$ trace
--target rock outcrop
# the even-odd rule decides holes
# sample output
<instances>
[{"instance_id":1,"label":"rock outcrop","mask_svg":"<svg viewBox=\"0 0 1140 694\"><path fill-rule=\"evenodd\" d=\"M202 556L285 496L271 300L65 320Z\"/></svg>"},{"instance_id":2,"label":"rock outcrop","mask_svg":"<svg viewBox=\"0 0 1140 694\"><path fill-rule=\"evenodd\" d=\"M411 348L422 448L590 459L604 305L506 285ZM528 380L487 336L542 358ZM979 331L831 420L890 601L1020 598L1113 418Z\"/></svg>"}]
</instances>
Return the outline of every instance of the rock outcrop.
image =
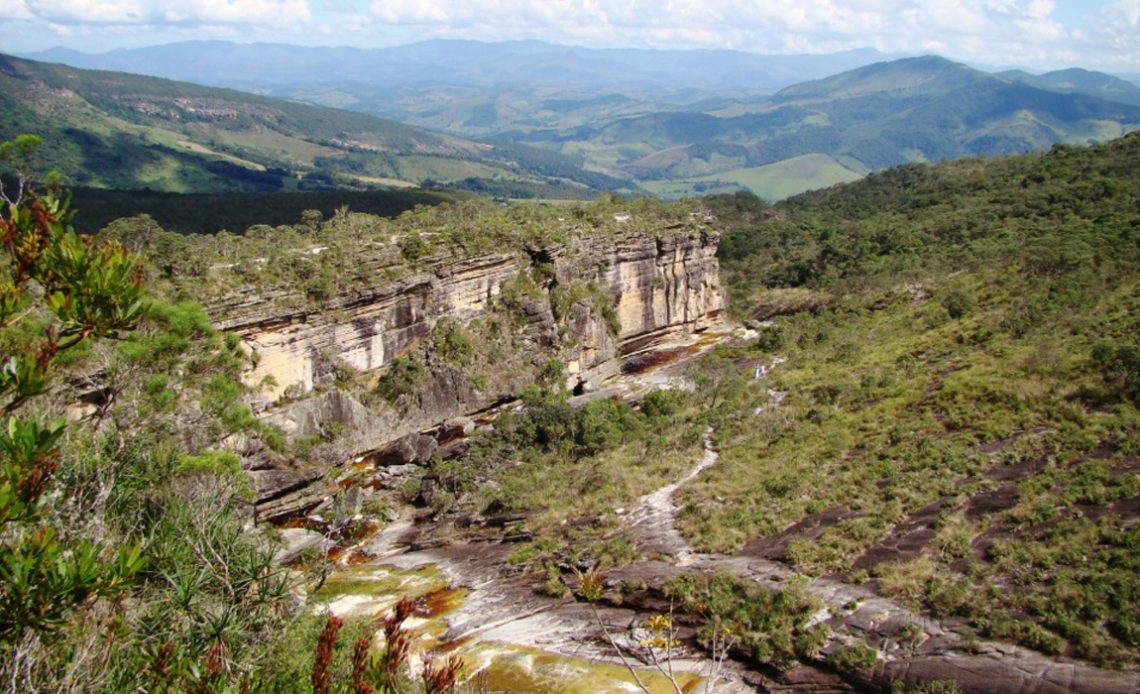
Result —
<instances>
[{"instance_id":1,"label":"rock outcrop","mask_svg":"<svg viewBox=\"0 0 1140 694\"><path fill-rule=\"evenodd\" d=\"M612 240L584 237L566 244L531 251L530 258L498 253L460 259L444 259L426 265L421 272L353 294L331 298L319 309L274 310L273 297L216 307L218 327L239 334L257 361L247 380L253 384L272 376L272 385L262 391L275 400L287 391L300 395L332 380L338 363L364 372L380 369L430 335L437 321L446 316L466 324L491 311L504 288L535 266L546 266L553 274L542 295L525 306L527 322L549 331L553 326L550 292L579 283L591 285L607 299L621 327L616 334L584 305L574 305L567 321L566 364L569 375L582 374L672 331L693 331L718 314L722 306L716 254L718 236L712 232L671 234L668 230L657 236L631 235Z\"/></svg>"},{"instance_id":2,"label":"rock outcrop","mask_svg":"<svg viewBox=\"0 0 1140 694\"><path fill-rule=\"evenodd\" d=\"M651 234L632 233L608 238L588 237L513 253L492 253L463 258L439 257L422 260L399 279L383 281L393 268L378 268L375 287L329 298L317 307L271 295L234 297L211 308L218 327L239 334L256 365L245 375L248 384L260 386L262 417L296 439L326 435L329 422L336 422L342 448L352 455L374 451L454 417L474 413L513 396L554 360L561 363L568 387L585 386L618 371L617 357L678 333L702 330L720 312L723 302L719 284L716 232L686 224ZM509 346L477 364L431 359L434 332L445 317L463 327L484 323L505 312L511 313ZM430 362L414 396L397 403L363 404L360 398L332 387L340 371L383 374L395 358L416 353ZM273 501L273 517L289 512L280 504L282 485L265 484L266 502ZM299 479L313 471L288 470Z\"/></svg>"}]
</instances>

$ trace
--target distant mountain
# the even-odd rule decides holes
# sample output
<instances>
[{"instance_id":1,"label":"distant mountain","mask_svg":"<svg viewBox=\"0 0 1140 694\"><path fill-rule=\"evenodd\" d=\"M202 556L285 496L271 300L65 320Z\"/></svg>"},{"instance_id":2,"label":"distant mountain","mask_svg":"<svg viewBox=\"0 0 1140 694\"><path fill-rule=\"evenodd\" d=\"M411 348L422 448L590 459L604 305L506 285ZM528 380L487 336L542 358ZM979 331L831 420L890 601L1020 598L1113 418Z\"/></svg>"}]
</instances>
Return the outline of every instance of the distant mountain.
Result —
<instances>
[{"instance_id":1,"label":"distant mountain","mask_svg":"<svg viewBox=\"0 0 1140 694\"><path fill-rule=\"evenodd\" d=\"M936 56L924 56L877 63L821 79L797 84L781 90L774 96L773 101L783 103L816 100L827 101L872 95L909 96L921 96L928 97L947 94L955 90L977 84L985 74L961 64Z\"/></svg>"},{"instance_id":2,"label":"distant mountain","mask_svg":"<svg viewBox=\"0 0 1140 694\"><path fill-rule=\"evenodd\" d=\"M785 88L770 98L732 105L702 113L657 112L588 127L532 132L522 138L532 144L571 151L587 151L634 174L649 190L682 193L734 185L754 187L752 182L772 179L772 169L759 169L808 155L825 155L824 159L814 158L809 183L820 180L843 180L874 170L912 161L935 161L964 156L1005 154L1047 148L1057 142L1082 143L1107 140L1140 127L1140 107L1065 90L1045 88L979 71L941 58L928 56L875 64L830 77ZM821 162L830 162L828 170L820 170Z\"/></svg>"},{"instance_id":3,"label":"distant mountain","mask_svg":"<svg viewBox=\"0 0 1140 694\"><path fill-rule=\"evenodd\" d=\"M120 49L97 55L59 48L23 56L36 60L58 62L82 68L132 72L211 85L275 90L283 85L354 84L381 87L433 84L491 87L536 85L614 89L637 88L660 92L683 90L753 89L770 92L806 79L822 77L890 57L869 48L826 55L765 55L727 50L592 49L533 41L516 41L492 43L457 40L435 40L381 49L307 47L264 43L243 44L221 41L195 41L132 49Z\"/></svg>"},{"instance_id":4,"label":"distant mountain","mask_svg":"<svg viewBox=\"0 0 1140 694\"><path fill-rule=\"evenodd\" d=\"M1017 70L1002 72L1001 76L1043 88L1066 93L1077 93L1113 101L1135 105L1140 105L1140 88L1132 82L1103 73L1076 68L1071 68L1037 75Z\"/></svg>"},{"instance_id":5,"label":"distant mountain","mask_svg":"<svg viewBox=\"0 0 1140 694\"><path fill-rule=\"evenodd\" d=\"M182 192L243 190L322 189L348 186L411 185L427 179L485 190L491 180L505 190L549 196L593 196L593 191L629 187L629 183L581 168L572 158L519 145L480 143L352 112L156 78L105 71L91 71L0 56L0 139L23 133L36 133L46 138L45 163L65 173L73 184L115 188L145 188Z\"/></svg>"},{"instance_id":6,"label":"distant mountain","mask_svg":"<svg viewBox=\"0 0 1140 694\"><path fill-rule=\"evenodd\" d=\"M226 84L284 98L274 109L300 109L302 101L347 109L451 134L430 133L385 121L350 121L354 117L337 110L288 132L305 147L270 145L260 136L232 137L216 117L209 127L191 124L214 112L207 106L163 120L160 128L180 135L159 140L166 148L185 139L215 156L212 167L238 165L241 158L272 168L330 172L363 180L443 181L488 195L548 195L637 186L667 196L747 187L769 199L855 177L896 164L1042 149L1059 142L1080 143L1103 141L1140 127L1140 87L1110 75L1074 69L1037 75L1016 71L992 74L932 55L871 63L879 54L866 50L828 56L764 56L732 51L597 50L526 41L489 44L469 41L431 41L387 49L313 48L267 44L199 42L115 51L97 57L57 48L40 56L67 62L166 75L205 83ZM345 137L361 128L388 134L361 136ZM206 140L193 139L197 129L213 132ZM272 130L294 120L273 119Z\"/></svg>"}]
</instances>

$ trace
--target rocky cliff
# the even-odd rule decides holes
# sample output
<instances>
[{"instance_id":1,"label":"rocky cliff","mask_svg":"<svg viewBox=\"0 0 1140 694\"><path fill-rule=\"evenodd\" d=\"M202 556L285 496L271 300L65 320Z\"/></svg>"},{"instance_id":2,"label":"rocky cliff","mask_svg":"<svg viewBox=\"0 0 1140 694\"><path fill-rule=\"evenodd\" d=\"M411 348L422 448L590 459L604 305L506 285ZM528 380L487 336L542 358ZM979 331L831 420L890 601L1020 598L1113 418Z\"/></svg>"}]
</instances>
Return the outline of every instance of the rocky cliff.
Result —
<instances>
[{"instance_id":1,"label":"rocky cliff","mask_svg":"<svg viewBox=\"0 0 1140 694\"><path fill-rule=\"evenodd\" d=\"M722 309L716 254L718 236L712 232L670 234L668 230L659 235L632 235L607 242L594 238L577 238L568 243L529 251L529 258L497 253L462 259L441 259L400 280L328 300L322 307L275 311L272 295L214 308L219 328L239 334L255 357L256 366L247 374L250 385L272 380L262 392L275 400L287 391L300 395L332 380L337 363L362 371L380 369L430 335L437 322L445 316L467 324L493 310L504 287L517 281L520 272L538 269L549 274L534 311L551 313L551 295L579 283L592 286L608 300L620 327L615 332L597 321L575 320L566 337L568 374L587 374L619 354L631 351L671 332L698 330Z\"/></svg>"},{"instance_id":2,"label":"rocky cliff","mask_svg":"<svg viewBox=\"0 0 1140 694\"><path fill-rule=\"evenodd\" d=\"M583 236L514 252L488 253L470 257L440 256L423 259L397 280L385 281L379 268L376 286L329 298L319 306L279 309L283 303L275 295L232 297L212 308L218 326L239 335L254 358L246 382L260 388L262 416L294 437L318 437L337 421L339 461L388 445L460 415L471 414L510 397L558 364L569 388L584 388L617 370L619 356L675 334L702 330L722 309L716 254L718 235L706 224L685 224L650 233L629 233L600 238ZM260 462L252 472L262 517L285 514L316 502L323 492L311 484L322 476L310 465L304 471L288 461ZM398 356L421 365L415 391L386 401L373 395L374 386ZM343 387L346 372L353 374L356 390ZM447 351L457 333L464 349Z\"/></svg>"}]
</instances>

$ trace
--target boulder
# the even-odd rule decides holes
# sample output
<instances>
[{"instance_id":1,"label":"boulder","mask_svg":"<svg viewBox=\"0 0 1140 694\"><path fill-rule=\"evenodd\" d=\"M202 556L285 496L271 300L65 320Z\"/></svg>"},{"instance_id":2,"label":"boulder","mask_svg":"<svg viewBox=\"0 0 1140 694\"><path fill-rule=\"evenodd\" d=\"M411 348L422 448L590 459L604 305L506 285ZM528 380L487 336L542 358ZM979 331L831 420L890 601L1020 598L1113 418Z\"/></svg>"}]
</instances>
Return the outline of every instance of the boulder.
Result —
<instances>
[{"instance_id":1,"label":"boulder","mask_svg":"<svg viewBox=\"0 0 1140 694\"><path fill-rule=\"evenodd\" d=\"M447 460L458 458L466 454L470 447L470 443L464 439L457 439L439 447L436 454L440 459Z\"/></svg>"},{"instance_id":2,"label":"boulder","mask_svg":"<svg viewBox=\"0 0 1140 694\"><path fill-rule=\"evenodd\" d=\"M323 476L322 471L312 470L256 469L247 472L254 490L256 503L259 505L282 497L289 493L306 487Z\"/></svg>"},{"instance_id":3,"label":"boulder","mask_svg":"<svg viewBox=\"0 0 1140 694\"><path fill-rule=\"evenodd\" d=\"M476 427L474 420L469 417L464 416L460 417L456 417L446 420L440 427L438 437L441 441L444 440L468 436L473 433Z\"/></svg>"},{"instance_id":4,"label":"boulder","mask_svg":"<svg viewBox=\"0 0 1140 694\"><path fill-rule=\"evenodd\" d=\"M395 441L375 456L376 464L384 466L395 465L402 465L427 462L435 455L438 449L438 443L434 437L418 433L411 433Z\"/></svg>"},{"instance_id":5,"label":"boulder","mask_svg":"<svg viewBox=\"0 0 1140 694\"><path fill-rule=\"evenodd\" d=\"M281 564L286 564L297 559L306 551L312 549L319 553L328 552L336 543L319 532L302 528L286 528L279 531L283 545L274 555L274 562Z\"/></svg>"}]
</instances>

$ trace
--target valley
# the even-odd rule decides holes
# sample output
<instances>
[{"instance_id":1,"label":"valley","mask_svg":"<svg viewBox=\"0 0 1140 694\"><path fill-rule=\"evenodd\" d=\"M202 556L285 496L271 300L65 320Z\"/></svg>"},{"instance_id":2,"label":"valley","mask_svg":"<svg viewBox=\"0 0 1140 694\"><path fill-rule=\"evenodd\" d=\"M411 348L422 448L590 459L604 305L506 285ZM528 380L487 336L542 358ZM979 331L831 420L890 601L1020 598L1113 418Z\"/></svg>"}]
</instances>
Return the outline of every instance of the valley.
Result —
<instances>
[{"instance_id":1,"label":"valley","mask_svg":"<svg viewBox=\"0 0 1140 694\"><path fill-rule=\"evenodd\" d=\"M278 524L310 548L296 568L318 572L332 611L359 619L421 585L391 569L428 577L422 592L461 591L455 611L431 616L429 651L457 652L493 678L549 678L550 668L586 668L579 677L626 677L611 641L629 625L672 610L686 651L676 665L708 673L718 659L712 625L731 618L735 637L722 691L745 685L772 689L954 686L959 691L1129 691L1136 686L1129 622L1136 487L1132 450L1136 407L1092 361L1133 335L1132 169L1137 137L1092 149L1060 147L1041 155L904 167L773 208L743 193L673 204L611 200L579 208L462 203L418 210L391 221L353 214L322 222L315 237L275 235L276 251L255 233L209 270L213 321L240 339L260 421L294 442L283 454L251 437L235 448L253 483L253 518ZM173 275L169 291L203 296L197 280ZM724 322L722 293L747 330ZM1062 241L1051 222L1063 209L1070 236ZM223 250L201 236L195 256ZM536 645L553 654L521 656L515 648ZM1072 315L1071 302L1095 302L1096 309ZM608 638L588 604L601 602ZM606 667L559 659L586 654ZM765 616L747 611L775 600Z\"/></svg>"},{"instance_id":2,"label":"valley","mask_svg":"<svg viewBox=\"0 0 1140 694\"><path fill-rule=\"evenodd\" d=\"M1056 143L1085 144L1113 139L1140 127L1140 87L1112 75L1077 69L1035 74L1014 70L988 72L935 56L901 57L862 52L822 56L753 56L728 52L605 52L530 43L485 44L442 41L377 52L218 43L183 45L104 56L59 52L35 56L83 67L112 68L137 61L154 75L252 91L260 96L178 83L149 82L137 76L117 78L127 90L151 92L144 104L133 94L107 99L79 90L93 105L86 117L105 109L112 120L97 130L126 130L132 149L129 168L140 170L134 179L77 179L79 184L199 192L226 190L306 190L373 187L390 178L397 185L443 186L503 198L590 199L601 191L646 192L670 198L743 189L773 201L908 162L934 162L965 156L1010 154L1046 148ZM184 108L163 106L173 84L186 96L233 104L216 113L267 113L267 108L290 113L288 126L251 134L249 124L217 119L170 128L172 113L185 120ZM189 140L206 159L201 177L174 181L171 166ZM74 168L75 149L89 151L87 170L98 169L93 140L80 142L63 132L71 152L52 158ZM23 100L22 109L58 87L59 69L44 66L38 79L48 85ZM242 70L210 71L206 67L240 57ZM332 63L343 81L313 80ZM195 108L199 120L213 108L204 101ZM123 101L137 104L124 120ZM513 66L493 80L493 67ZM82 71L72 71L69 81L81 80ZM259 166L277 173L257 176ZM236 170L224 165L248 160ZM308 108L304 102L334 109Z\"/></svg>"},{"instance_id":3,"label":"valley","mask_svg":"<svg viewBox=\"0 0 1140 694\"><path fill-rule=\"evenodd\" d=\"M936 56L909 57L866 50L817 55L571 48L542 43L440 40L387 49L309 48L216 41L87 55L61 49L42 56L82 67L0 55L0 409L0 691L363 694L487 692L910 692L1140 692L1140 87L1099 71L982 70ZM107 71L139 66L143 55L154 76Z\"/></svg>"},{"instance_id":4,"label":"valley","mask_svg":"<svg viewBox=\"0 0 1140 694\"><path fill-rule=\"evenodd\" d=\"M622 190L624 182L583 168L565 157L523 146L477 142L360 114L238 92L124 73L90 71L0 56L1 112L4 116L0 136L9 139L33 130L47 141L39 154L43 165L67 175L69 184L89 187L186 193L279 192L376 188L376 179L396 179L398 187L426 182L453 183L466 180L469 186L511 185L550 197L589 198L600 190Z\"/></svg>"}]
</instances>

